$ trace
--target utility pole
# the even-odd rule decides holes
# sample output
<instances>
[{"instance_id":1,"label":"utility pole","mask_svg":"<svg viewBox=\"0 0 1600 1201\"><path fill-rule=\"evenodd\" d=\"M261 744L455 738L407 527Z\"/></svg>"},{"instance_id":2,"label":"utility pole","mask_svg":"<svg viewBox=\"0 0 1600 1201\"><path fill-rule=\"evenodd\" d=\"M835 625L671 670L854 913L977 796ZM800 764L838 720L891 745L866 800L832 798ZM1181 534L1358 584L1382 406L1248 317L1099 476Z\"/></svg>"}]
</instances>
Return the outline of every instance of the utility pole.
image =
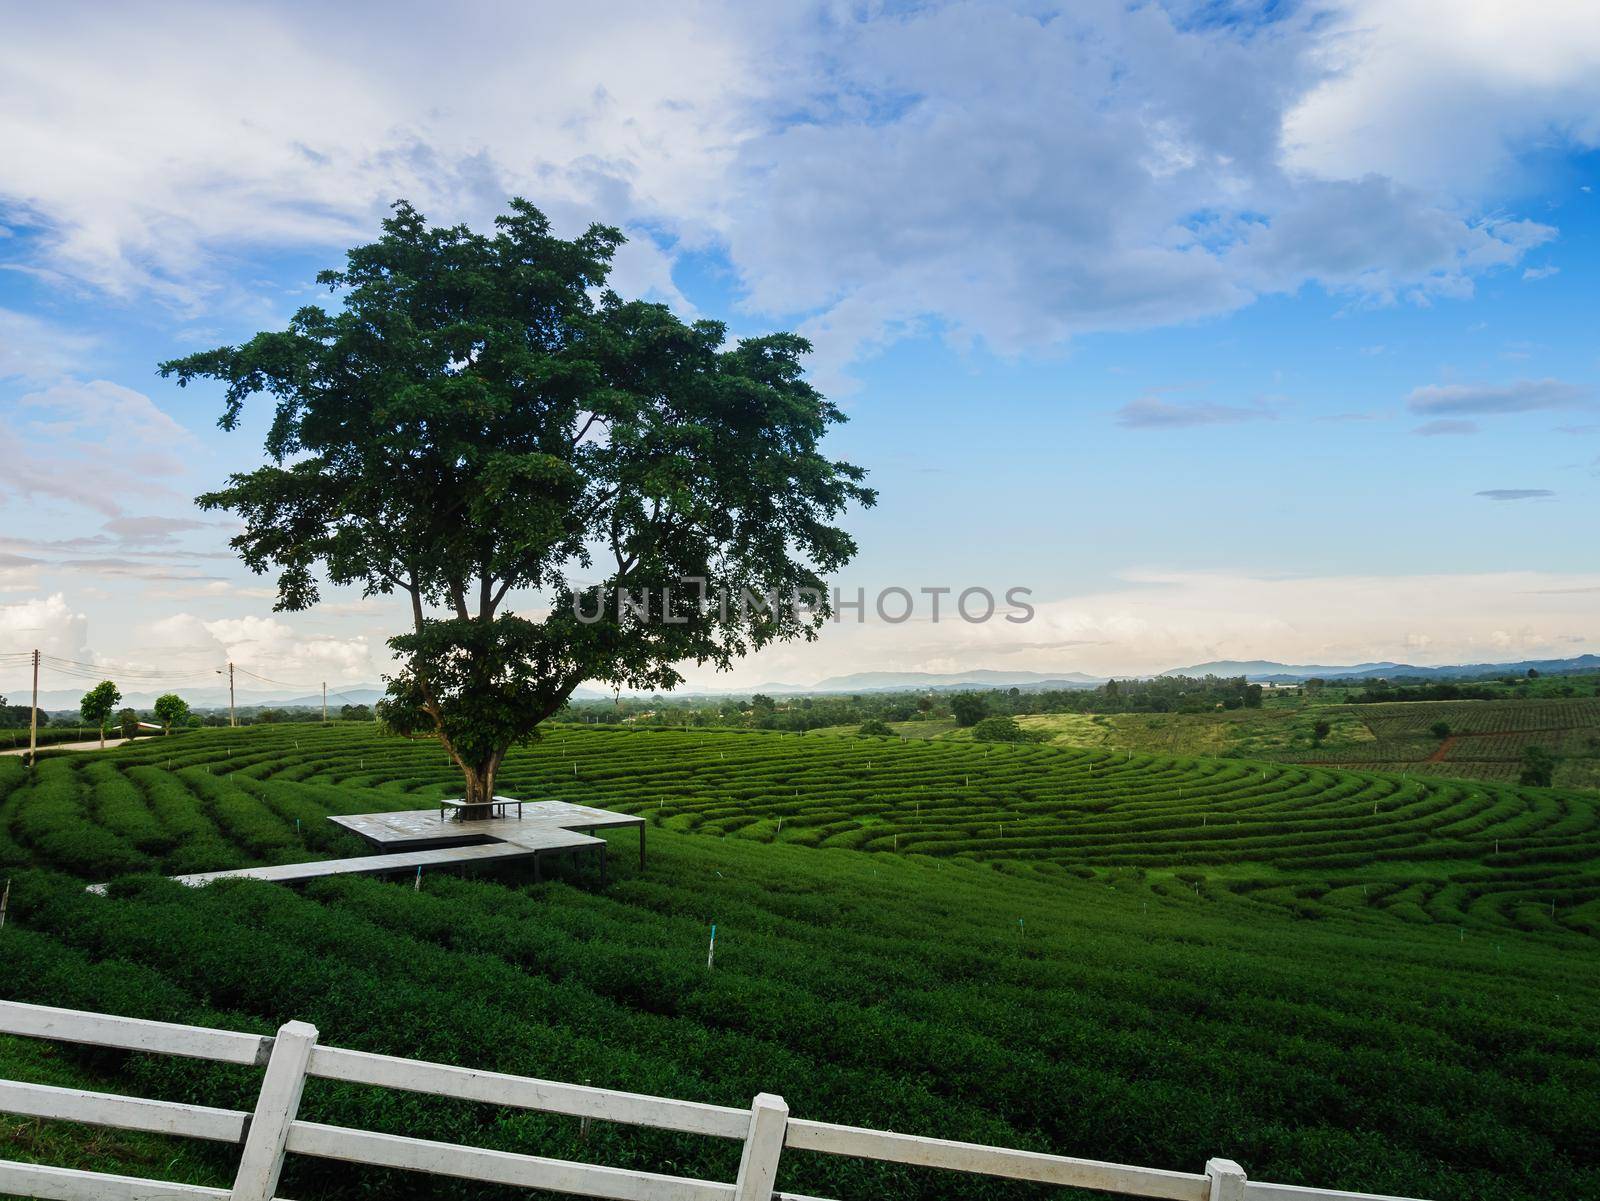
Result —
<instances>
[{"instance_id":1,"label":"utility pole","mask_svg":"<svg viewBox=\"0 0 1600 1201\"><path fill-rule=\"evenodd\" d=\"M29 768L33 770L36 762L37 752L38 706L38 688L40 661L40 651L36 648L32 654L32 704L30 721Z\"/></svg>"},{"instance_id":2,"label":"utility pole","mask_svg":"<svg viewBox=\"0 0 1600 1201\"><path fill-rule=\"evenodd\" d=\"M327 723L327 691L325 680L322 684L322 719L323 723Z\"/></svg>"},{"instance_id":3,"label":"utility pole","mask_svg":"<svg viewBox=\"0 0 1600 1201\"><path fill-rule=\"evenodd\" d=\"M227 672L229 684L230 703L229 701L230 717L229 725L231 729L236 726L235 713L234 672L234 664L230 660L227 665ZM221 675L222 671L218 669L215 673Z\"/></svg>"}]
</instances>

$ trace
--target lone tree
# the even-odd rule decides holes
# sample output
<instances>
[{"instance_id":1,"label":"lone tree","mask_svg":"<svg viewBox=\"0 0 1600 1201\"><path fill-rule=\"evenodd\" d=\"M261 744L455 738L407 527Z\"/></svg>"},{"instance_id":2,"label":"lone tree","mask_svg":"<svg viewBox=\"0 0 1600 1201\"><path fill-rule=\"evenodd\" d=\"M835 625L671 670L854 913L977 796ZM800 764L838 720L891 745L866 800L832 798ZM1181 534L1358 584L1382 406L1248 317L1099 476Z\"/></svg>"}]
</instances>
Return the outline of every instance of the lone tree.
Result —
<instances>
[{"instance_id":1,"label":"lone tree","mask_svg":"<svg viewBox=\"0 0 1600 1201\"><path fill-rule=\"evenodd\" d=\"M346 268L317 276L342 299L339 312L303 307L285 330L162 364L162 375L226 383L222 428L235 429L247 399L265 392L276 404L265 447L271 462L198 499L201 507L236 511L246 527L231 543L255 572L278 571L277 610L304 610L318 602L317 576L410 600L411 629L389 640L399 662L379 713L393 731L437 736L465 777L467 816L483 814L507 749L531 737L585 679L647 690L672 688L682 678L672 665L685 659L726 669L735 658L773 641L812 636L830 612L823 579L854 555L854 541L831 521L851 503L873 504L862 469L821 455L819 442L844 416L805 381L800 360L809 343L786 332L730 344L719 321L683 322L663 305L622 299L605 285L621 232L598 224L571 241L554 236L543 213L517 199L489 237L462 226L432 229L408 203L396 203L378 241L348 251ZM528 597L527 615L507 607Z\"/></svg>"},{"instance_id":2,"label":"lone tree","mask_svg":"<svg viewBox=\"0 0 1600 1201\"><path fill-rule=\"evenodd\" d=\"M154 703L153 711L157 719L163 726L164 733L169 736L174 726L187 722L190 716L190 706L178 695L169 693L158 697Z\"/></svg>"},{"instance_id":3,"label":"lone tree","mask_svg":"<svg viewBox=\"0 0 1600 1201\"><path fill-rule=\"evenodd\" d=\"M988 705L985 698L975 693L960 693L950 699L950 709L959 727L972 727L988 715Z\"/></svg>"},{"instance_id":4,"label":"lone tree","mask_svg":"<svg viewBox=\"0 0 1600 1201\"><path fill-rule=\"evenodd\" d=\"M120 691L112 681L106 679L84 694L80 702L80 714L85 723L93 725L99 730L100 745L103 750L105 742L106 725L122 699Z\"/></svg>"},{"instance_id":5,"label":"lone tree","mask_svg":"<svg viewBox=\"0 0 1600 1201\"><path fill-rule=\"evenodd\" d=\"M1547 748L1533 744L1523 749L1521 770L1519 774L1519 784L1525 786L1552 787L1554 779L1554 773L1558 763L1556 756Z\"/></svg>"}]
</instances>

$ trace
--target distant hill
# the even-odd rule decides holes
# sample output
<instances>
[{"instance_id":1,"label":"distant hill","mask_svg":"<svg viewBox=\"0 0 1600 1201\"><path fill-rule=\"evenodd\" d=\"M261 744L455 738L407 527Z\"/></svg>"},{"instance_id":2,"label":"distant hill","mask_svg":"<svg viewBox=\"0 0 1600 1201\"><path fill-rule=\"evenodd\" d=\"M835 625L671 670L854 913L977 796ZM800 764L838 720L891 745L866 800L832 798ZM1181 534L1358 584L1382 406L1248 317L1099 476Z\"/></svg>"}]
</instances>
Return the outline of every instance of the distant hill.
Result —
<instances>
[{"instance_id":1,"label":"distant hill","mask_svg":"<svg viewBox=\"0 0 1600 1201\"><path fill-rule=\"evenodd\" d=\"M180 695L193 709L226 709L229 703L228 688L211 686L192 688L179 685L154 691L125 691L121 706L142 709L150 709L157 697L170 691ZM235 702L238 708L278 707L291 708L321 708L322 694L298 695L289 691L245 691L236 691ZM356 684L336 689L329 686L328 703L332 710L344 704L371 704L384 695L383 686L371 684ZM76 711L85 689L42 689L39 694L39 706L46 711ZM27 704L30 694L19 691L9 694L12 704Z\"/></svg>"},{"instance_id":2,"label":"distant hill","mask_svg":"<svg viewBox=\"0 0 1600 1201\"><path fill-rule=\"evenodd\" d=\"M1101 686L1108 678L1072 671L1044 672L977 669L950 673L906 672L865 672L829 677L809 686L770 681L752 688L688 687L674 694L679 697L710 696L789 695L1019 688L1025 691L1083 689ZM1207 662L1160 672L1160 676L1242 676L1259 683L1289 684L1315 677L1329 680L1370 678L1460 679L1524 673L1532 668L1547 676L1600 671L1600 655L1586 654L1570 658L1437 666L1423 666L1384 661L1342 665L1287 664L1268 660ZM238 708L274 707L320 709L321 693L299 694L288 691L238 691L236 701ZM360 683L327 690L330 710L346 704L370 706L386 694L381 684ZM171 688L197 709L227 709L228 689L209 685L202 688ZM40 708L51 712L76 711L83 689L53 689L40 691ZM123 705L148 710L160 692L136 691L125 694ZM610 699L611 692L582 686L572 696L579 701ZM11 704L27 704L27 695L19 690L9 694Z\"/></svg>"},{"instance_id":3,"label":"distant hill","mask_svg":"<svg viewBox=\"0 0 1600 1201\"><path fill-rule=\"evenodd\" d=\"M1032 689L1092 687L1104 683L1106 678L1075 672L1047 672L980 670L952 673L898 672L867 672L827 678L803 691L820 692L900 691L924 689L1027 687Z\"/></svg>"},{"instance_id":4,"label":"distant hill","mask_svg":"<svg viewBox=\"0 0 1600 1201\"><path fill-rule=\"evenodd\" d=\"M1264 683L1296 683L1315 677L1325 679L1361 679L1375 676L1389 678L1456 679L1510 674L1521 675L1533 668L1546 676L1600 671L1600 655L1585 654L1571 658L1436 666L1421 666L1384 661L1343 666L1315 665L1293 665L1270 661L1215 661L1161 672L1162 676L1245 676L1252 681Z\"/></svg>"}]
</instances>

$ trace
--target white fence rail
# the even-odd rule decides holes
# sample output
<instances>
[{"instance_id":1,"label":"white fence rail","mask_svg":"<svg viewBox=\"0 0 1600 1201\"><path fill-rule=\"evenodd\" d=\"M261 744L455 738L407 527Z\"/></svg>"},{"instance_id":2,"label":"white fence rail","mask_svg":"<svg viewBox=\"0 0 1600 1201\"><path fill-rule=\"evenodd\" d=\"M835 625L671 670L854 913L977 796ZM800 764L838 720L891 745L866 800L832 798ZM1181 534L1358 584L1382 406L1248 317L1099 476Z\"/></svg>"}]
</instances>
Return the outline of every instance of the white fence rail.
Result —
<instances>
[{"instance_id":1,"label":"white fence rail","mask_svg":"<svg viewBox=\"0 0 1600 1201\"><path fill-rule=\"evenodd\" d=\"M125 1177L0 1159L0 1194L65 1201L273 1201L286 1153L485 1182L625 1201L812 1201L775 1190L780 1155L790 1149L1173 1201L1413 1201L1409 1199L1250 1181L1230 1159L1212 1159L1201 1173L1178 1172L794 1119L782 1097L760 1093L748 1109L661 1098L320 1046L313 1026L290 1021L271 1037L9 1002L0 1002L0 1033L266 1068L253 1113L0 1080L0 1112L241 1145L240 1164L231 1190ZM297 1117L304 1082L314 1077L741 1141L744 1149L733 1183L615 1168L320 1124Z\"/></svg>"}]
</instances>

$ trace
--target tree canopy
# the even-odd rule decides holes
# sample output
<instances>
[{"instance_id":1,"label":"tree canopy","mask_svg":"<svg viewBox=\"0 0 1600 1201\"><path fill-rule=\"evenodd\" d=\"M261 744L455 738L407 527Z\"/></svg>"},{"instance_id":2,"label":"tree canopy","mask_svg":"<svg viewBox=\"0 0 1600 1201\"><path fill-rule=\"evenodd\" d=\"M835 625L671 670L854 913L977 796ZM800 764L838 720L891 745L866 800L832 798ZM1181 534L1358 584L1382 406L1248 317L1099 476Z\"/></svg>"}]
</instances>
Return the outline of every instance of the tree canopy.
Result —
<instances>
[{"instance_id":1,"label":"tree canopy","mask_svg":"<svg viewBox=\"0 0 1600 1201\"><path fill-rule=\"evenodd\" d=\"M190 716L190 707L179 695L169 693L158 697L154 703L153 711L157 719L162 725L166 734L170 734L173 727L187 721Z\"/></svg>"},{"instance_id":2,"label":"tree canopy","mask_svg":"<svg viewBox=\"0 0 1600 1201\"><path fill-rule=\"evenodd\" d=\"M951 712L960 727L970 727L982 720L989 712L988 702L985 697L976 693L961 693L952 697L949 703Z\"/></svg>"},{"instance_id":3,"label":"tree canopy","mask_svg":"<svg viewBox=\"0 0 1600 1201\"><path fill-rule=\"evenodd\" d=\"M278 610L304 610L319 600L318 575L369 594L400 593L410 601L411 629L390 640L400 662L381 714L396 731L436 733L466 776L469 801L487 800L506 748L531 734L585 679L641 689L671 689L684 659L725 669L739 656L775 640L812 636L827 614L826 576L854 555L854 541L832 522L850 503L873 504L861 468L823 456L820 440L844 416L804 379L805 340L785 332L729 343L723 322L681 320L662 304L623 299L605 285L621 233L599 224L563 241L533 205L516 199L490 236L459 226L432 229L410 204L396 204L377 241L348 251L346 268L317 276L341 298L337 312L308 305L282 330L161 365L182 384L206 377L226 384L222 428L236 429L247 400L265 393L275 406L265 445L269 463L198 499L203 508L233 510L246 527L231 543L255 572L277 571ZM745 605L746 596L815 601Z\"/></svg>"},{"instance_id":4,"label":"tree canopy","mask_svg":"<svg viewBox=\"0 0 1600 1201\"><path fill-rule=\"evenodd\" d=\"M101 744L104 745L106 725L122 698L120 691L111 680L101 682L86 692L80 701L80 714L85 723L93 725L99 730Z\"/></svg>"}]
</instances>

